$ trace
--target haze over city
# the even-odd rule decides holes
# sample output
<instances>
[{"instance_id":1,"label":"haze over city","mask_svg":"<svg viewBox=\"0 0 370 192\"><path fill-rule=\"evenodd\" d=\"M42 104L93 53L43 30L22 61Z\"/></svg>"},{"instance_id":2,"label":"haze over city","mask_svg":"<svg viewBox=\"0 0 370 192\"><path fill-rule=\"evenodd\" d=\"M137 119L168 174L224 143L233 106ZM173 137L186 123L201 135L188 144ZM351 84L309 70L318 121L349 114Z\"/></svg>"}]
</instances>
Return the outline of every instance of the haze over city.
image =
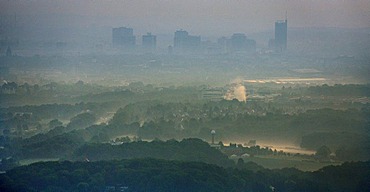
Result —
<instances>
[{"instance_id":1,"label":"haze over city","mask_svg":"<svg viewBox=\"0 0 370 192\"><path fill-rule=\"evenodd\" d=\"M370 0L309 0L305 1L277 0L82 0L0 0L0 191L94 191L98 192L163 191L175 192L202 191L259 191L264 192L289 191L368 191L370 172Z\"/></svg>"},{"instance_id":2,"label":"haze over city","mask_svg":"<svg viewBox=\"0 0 370 192\"><path fill-rule=\"evenodd\" d=\"M79 0L75 1L69 0L65 1L59 0L54 1L42 0L1 0L1 17L17 15L17 25L23 29L33 32L43 33L49 30L88 29L92 30L96 28L126 26L134 28L138 34L144 34L149 31L158 34L170 34L177 29L187 29L193 33L205 36L224 36L236 32L254 33L256 32L271 31L271 24L278 19L284 19L286 12L289 19L289 28L314 27L355 28L365 28L370 27L370 1L366 0L325 1L311 0L306 1L270 0L248 0L244 1L236 0L227 1L223 0L204 0L200 1L194 0L187 1L173 0L117 0L101 1Z\"/></svg>"}]
</instances>

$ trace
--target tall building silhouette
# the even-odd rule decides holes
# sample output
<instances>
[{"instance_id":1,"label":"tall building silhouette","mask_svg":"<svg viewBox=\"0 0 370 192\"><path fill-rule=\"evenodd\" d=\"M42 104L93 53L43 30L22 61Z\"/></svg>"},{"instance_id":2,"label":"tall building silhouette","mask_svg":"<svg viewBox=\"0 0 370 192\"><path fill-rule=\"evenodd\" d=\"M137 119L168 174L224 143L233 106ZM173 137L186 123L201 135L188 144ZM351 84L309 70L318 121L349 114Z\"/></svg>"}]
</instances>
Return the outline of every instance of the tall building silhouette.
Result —
<instances>
[{"instance_id":1,"label":"tall building silhouette","mask_svg":"<svg viewBox=\"0 0 370 192\"><path fill-rule=\"evenodd\" d=\"M230 42L231 40L231 47L233 51L239 51L244 50L246 46L246 42L247 38L245 34L241 33L234 33L231 37Z\"/></svg>"},{"instance_id":2,"label":"tall building silhouette","mask_svg":"<svg viewBox=\"0 0 370 192\"><path fill-rule=\"evenodd\" d=\"M222 37L218 39L217 44L219 48L219 50L223 53L254 53L256 50L256 41L252 39L247 38L247 36L243 33L234 33L230 38L226 37Z\"/></svg>"},{"instance_id":3,"label":"tall building silhouette","mask_svg":"<svg viewBox=\"0 0 370 192\"><path fill-rule=\"evenodd\" d=\"M151 34L152 33L147 33L147 34L142 36L142 46L145 51L154 51L156 47L156 36Z\"/></svg>"},{"instance_id":4,"label":"tall building silhouette","mask_svg":"<svg viewBox=\"0 0 370 192\"><path fill-rule=\"evenodd\" d=\"M249 39L247 37L244 33L234 33L231 37L230 42L231 40L231 49L233 52L244 51L249 51L254 52L256 49L256 44L255 40Z\"/></svg>"},{"instance_id":5,"label":"tall building silhouette","mask_svg":"<svg viewBox=\"0 0 370 192\"><path fill-rule=\"evenodd\" d=\"M185 46L187 39L189 35L187 31L181 30L179 30L175 32L174 39L174 48L179 49L179 48L183 48Z\"/></svg>"},{"instance_id":6,"label":"tall building silhouette","mask_svg":"<svg viewBox=\"0 0 370 192\"><path fill-rule=\"evenodd\" d=\"M132 28L120 27L118 28L113 28L112 31L112 42L113 46L117 47L128 48L134 48L136 43L136 39L134 35L133 34L133 30Z\"/></svg>"},{"instance_id":7,"label":"tall building silhouette","mask_svg":"<svg viewBox=\"0 0 370 192\"><path fill-rule=\"evenodd\" d=\"M282 51L287 49L287 19L283 20L285 21L276 21L275 24L275 39L273 43L276 50L278 51Z\"/></svg>"},{"instance_id":8,"label":"tall building silhouette","mask_svg":"<svg viewBox=\"0 0 370 192\"><path fill-rule=\"evenodd\" d=\"M187 31L181 30L179 30L175 32L174 41L174 47L175 51L178 51L183 52L181 51L189 52L193 52L200 49L201 43L201 37L199 36L195 36L189 35Z\"/></svg>"}]
</instances>

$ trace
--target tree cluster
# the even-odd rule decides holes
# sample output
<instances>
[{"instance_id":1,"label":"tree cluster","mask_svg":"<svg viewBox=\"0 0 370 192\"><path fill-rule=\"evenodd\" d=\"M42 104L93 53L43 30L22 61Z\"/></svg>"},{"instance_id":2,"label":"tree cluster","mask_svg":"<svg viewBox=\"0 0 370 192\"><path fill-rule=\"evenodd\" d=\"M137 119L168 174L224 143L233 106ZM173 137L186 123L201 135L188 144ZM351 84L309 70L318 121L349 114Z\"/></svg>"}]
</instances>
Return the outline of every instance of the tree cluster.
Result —
<instances>
[{"instance_id":1,"label":"tree cluster","mask_svg":"<svg viewBox=\"0 0 370 192\"><path fill-rule=\"evenodd\" d=\"M246 164L243 162L238 162L238 169L232 168L225 168L204 163L195 162L172 161L149 159L136 159L132 160L109 161L91 162L51 162L37 163L13 169L4 174L0 174L0 191L103 191L107 190L116 191L123 189L126 191L164 191L222 191L241 192L258 191L262 192L266 191L285 191L283 192L308 191L316 192L323 191L343 191L354 192L367 191L370 186L369 180L370 172L370 162L346 163L340 166L329 166L315 172L303 172L292 168L277 170L270 170L261 168L254 170L248 169L256 166Z\"/></svg>"}]
</instances>

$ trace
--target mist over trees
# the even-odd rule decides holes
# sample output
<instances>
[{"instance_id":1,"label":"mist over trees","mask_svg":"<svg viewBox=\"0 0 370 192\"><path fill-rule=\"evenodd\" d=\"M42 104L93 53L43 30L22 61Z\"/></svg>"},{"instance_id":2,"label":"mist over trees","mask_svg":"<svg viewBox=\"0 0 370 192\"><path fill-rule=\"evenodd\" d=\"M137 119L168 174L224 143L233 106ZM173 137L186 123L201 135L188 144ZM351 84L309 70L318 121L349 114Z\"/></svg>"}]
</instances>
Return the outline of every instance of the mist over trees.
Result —
<instances>
[{"instance_id":1,"label":"mist over trees","mask_svg":"<svg viewBox=\"0 0 370 192\"><path fill-rule=\"evenodd\" d=\"M193 21L202 25L198 30L189 23L181 29L181 22L176 24L180 29L169 29L165 21L176 17L161 17L160 30L150 29L156 25L153 11L167 6L156 6L134 11L141 2L136 2L135 6L111 7L110 11L118 9L118 15L136 13L131 17L105 17L104 26L98 23L100 6L95 9L97 16L86 19L93 22L78 23L87 15L57 15L59 22L52 22L55 16L36 16L25 19L23 13L15 12L8 15L0 15L0 191L365 191L369 189L370 167L370 101L369 28L315 27L295 27L301 15L290 16L289 10L284 21L277 21L274 15L266 24L269 28L261 32L244 31L247 27L254 28L263 18L253 16L253 26L245 16L251 14L261 14L262 11L234 14L215 20L218 30L209 25L203 14L211 10L216 15L223 10L203 2L198 2L192 6L202 17ZM152 19L145 29L134 22L137 16ZM357 15L363 10L352 11L363 2L356 2L345 14ZM320 23L346 9L333 9L325 19L315 19ZM176 6L175 12L183 13L187 6ZM348 24L355 25L365 15L360 15ZM64 2L54 2L53 6L64 13L65 7L54 6ZM32 25L34 20L40 23L54 23L44 26ZM329 9L322 5L319 10L311 7L309 12ZM243 25L235 25L238 19L246 20ZM294 8L293 15L304 6ZM193 16L189 10L183 17ZM332 8L342 3L330 3ZM247 4L237 1L228 4ZM111 26L113 20L117 20L116 26ZM341 21L336 17L332 24ZM40 2L30 1L23 5ZM162 1L168 5L176 3ZM264 14L275 14L281 10ZM18 2L8 1L5 5ZM140 10L148 10L144 15ZM162 10L161 16L168 14ZM76 5L69 1L68 6ZM254 6L237 6L250 8Z\"/></svg>"},{"instance_id":2,"label":"mist over trees","mask_svg":"<svg viewBox=\"0 0 370 192\"><path fill-rule=\"evenodd\" d=\"M240 102L236 100L226 100L212 101L202 98L204 87L187 87L159 88L137 83L114 91L89 95L90 98L113 98L108 101L68 104L49 104L3 108L1 110L2 124L2 131L1 142L4 147L2 157L14 156L18 159L42 157L47 158L64 158L86 142L98 143L111 141L118 137L128 135L147 140L159 139L164 140L175 139L180 140L193 137L210 141L210 130L217 130L217 141L233 139L246 142L252 139L263 140L273 139L282 142L288 141L307 149L316 150L322 146L326 146L336 155L338 160L367 160L369 156L368 128L369 124L369 106L358 101L339 100L335 97L322 101L323 93L311 90L318 89L324 89L327 85L312 87L301 87L297 88L273 87L267 93L267 87L255 88L255 92L266 95L275 94L273 102L251 97L247 102ZM334 91L345 89L360 90L369 85L348 85L344 86L327 86ZM353 98L353 92L347 94L339 97ZM360 97L367 96L366 92L355 93ZM121 95L122 90L130 90L128 94ZM55 150L46 149L53 145ZM309 98L303 95L310 94ZM64 144L63 140L70 141ZM112 109L117 111L112 113ZM150 98L155 100L146 100Z\"/></svg>"}]
</instances>

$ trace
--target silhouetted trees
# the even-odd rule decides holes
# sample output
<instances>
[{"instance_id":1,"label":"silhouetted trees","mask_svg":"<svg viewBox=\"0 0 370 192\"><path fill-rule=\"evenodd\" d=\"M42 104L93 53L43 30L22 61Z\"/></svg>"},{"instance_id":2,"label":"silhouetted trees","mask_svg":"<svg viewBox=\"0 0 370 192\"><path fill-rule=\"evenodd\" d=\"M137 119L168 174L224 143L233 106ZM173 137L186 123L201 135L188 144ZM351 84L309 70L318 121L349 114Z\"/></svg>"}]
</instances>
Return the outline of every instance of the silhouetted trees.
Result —
<instances>
[{"instance_id":1,"label":"silhouetted trees","mask_svg":"<svg viewBox=\"0 0 370 192\"><path fill-rule=\"evenodd\" d=\"M348 192L363 191L367 191L370 186L369 180L370 174L370 162L346 163L340 166L329 166L314 172L303 172L293 168L277 170L270 170L258 167L257 169L251 170L255 165L246 164L241 161L237 164L240 169L230 168L226 169L218 166L199 162L170 161L151 159L136 159L132 160L89 162L52 162L36 163L26 166L18 167L0 175L0 191L100 191L109 190L118 191L122 189L126 191L218 191L244 192L255 191L285 191L289 192L302 191L344 191Z\"/></svg>"}]
</instances>

